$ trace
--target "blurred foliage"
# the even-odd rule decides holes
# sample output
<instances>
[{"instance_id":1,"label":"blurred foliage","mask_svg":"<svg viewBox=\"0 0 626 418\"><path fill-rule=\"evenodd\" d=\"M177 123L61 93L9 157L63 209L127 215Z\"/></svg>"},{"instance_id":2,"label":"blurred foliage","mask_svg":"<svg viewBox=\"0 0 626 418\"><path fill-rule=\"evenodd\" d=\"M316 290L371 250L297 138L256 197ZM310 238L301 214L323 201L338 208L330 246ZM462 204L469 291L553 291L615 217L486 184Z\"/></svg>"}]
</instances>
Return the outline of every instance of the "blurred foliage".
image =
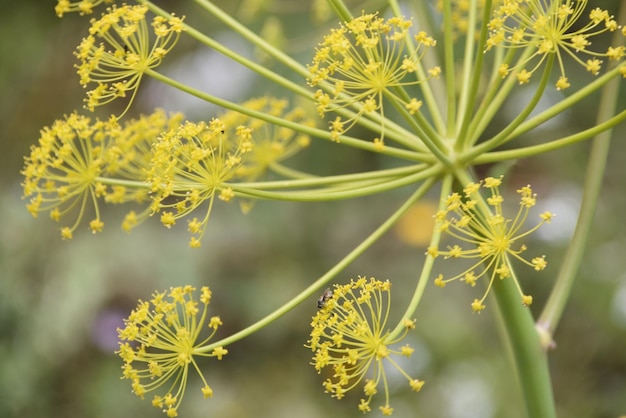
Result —
<instances>
[{"instance_id":1,"label":"blurred foliage","mask_svg":"<svg viewBox=\"0 0 626 418\"><path fill-rule=\"evenodd\" d=\"M202 251L187 248L185 231L165 231L155 220L127 236L114 225L121 215L110 208L105 232L94 237L85 230L72 241L63 242L50 219L32 219L20 201L19 170L30 145L36 143L39 129L81 105L82 92L74 72L72 51L87 27L86 19L72 14L60 20L53 13L53 2L29 1L11 2L0 15L0 120L1 130L0 267L0 417L162 417L161 413L131 394L128 382L119 380L121 362L113 353L116 347L116 328L140 298L146 300L153 290L181 284L209 285L214 292L211 312L223 318L222 336L237 331L281 305L333 265L392 212L404 191L346 202L321 204L259 203L249 215L241 215L235 205L221 205L214 213ZM626 127L617 129L595 227L571 301L556 335L557 348L550 355L559 416L614 418L626 412L626 271L623 253L626 249L625 184ZM481 315L471 315L468 289L452 285L444 291L428 288L410 344L417 349L406 368L427 383L417 396L391 381L396 417L524 417L507 354L499 339L494 303ZM311 353L304 347L316 301L310 300L256 335L229 347L230 353L221 363L207 362L205 376L215 391L215 398L203 401L198 387L188 392L180 416L259 417L327 417L362 416L356 409L358 393L338 402L322 392L322 379L309 364ZM538 190L540 203L550 201L557 216L543 240L533 243L535 251L548 255L549 269L522 282L535 297L534 310L546 299L573 224L569 213L576 213L589 144L583 143L569 149L517 163L510 167L510 187L529 183ZM311 22L308 2L246 0L222 1L220 5L242 19L255 31L262 31L267 18L280 22L285 50L308 63L314 45L331 24ZM346 280L359 274L394 280L394 305L400 307L408 300L426 246L406 246L392 233L379 242L341 276ZM327 171L351 171L386 164L368 154L347 153L336 144L319 144L297 159L297 163ZM559 126L551 125L520 140L537 143L552 130L572 130L594 118L592 100L577 113L566 114ZM188 16L189 21L223 35L223 28L198 13L192 2L170 1L158 3ZM270 92L263 83L252 83L243 94L248 97ZM194 50L192 43L181 43L181 56ZM622 93L621 108L626 107L626 95Z\"/></svg>"}]
</instances>

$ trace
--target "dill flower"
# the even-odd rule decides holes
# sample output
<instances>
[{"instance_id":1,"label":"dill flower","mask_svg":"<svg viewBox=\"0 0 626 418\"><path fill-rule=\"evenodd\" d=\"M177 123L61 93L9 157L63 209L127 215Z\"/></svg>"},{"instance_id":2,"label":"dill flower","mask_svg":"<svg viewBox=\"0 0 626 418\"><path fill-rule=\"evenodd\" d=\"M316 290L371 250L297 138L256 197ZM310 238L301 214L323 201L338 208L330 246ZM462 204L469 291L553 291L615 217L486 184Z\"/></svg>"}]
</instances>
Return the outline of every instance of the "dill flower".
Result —
<instances>
[{"instance_id":1,"label":"dill flower","mask_svg":"<svg viewBox=\"0 0 626 418\"><path fill-rule=\"evenodd\" d=\"M429 248L427 254L435 257L442 256L446 259L460 258L465 259L478 259L474 265L462 273L447 279L440 275L435 279L435 285L442 287L453 280L461 280L474 288L478 279L484 276L489 276L489 283L482 297L474 300L471 306L474 312L479 312L485 308L484 301L496 278L500 280L510 278L515 282L523 304L527 306L532 303L532 296L524 294L512 268L511 261L516 259L538 271L542 270L548 265L544 256L536 257L529 261L521 256L528 247L517 243L545 223L549 223L554 215L547 211L540 215L540 221L532 228L522 231L527 219L530 208L536 204L536 196L529 185L521 188L517 192L520 196L519 210L513 219L504 217L502 205L504 200L499 191L501 178L488 177L479 183L470 183L464 189L464 199L457 193L453 193L447 198L445 210L438 212L436 216L440 230L468 245L470 248L464 248L459 245L448 246L446 251L435 248ZM492 195L485 200L490 209L489 213L481 207L482 199L478 191L482 187L489 190ZM482 265L482 271L476 275L476 269Z\"/></svg>"},{"instance_id":2,"label":"dill flower","mask_svg":"<svg viewBox=\"0 0 626 418\"><path fill-rule=\"evenodd\" d=\"M202 219L194 218L188 222L188 229L192 236L189 243L191 247L200 247L216 194L221 200L229 201L235 193L227 186L227 181L233 178L243 163L245 156L252 149L251 130L240 125L231 136L225 129L224 123L218 119L213 119L207 124L203 122L198 123L186 122L179 127L164 133L154 145L152 159L147 180L154 195L153 211L161 211L161 223L169 228L175 224L177 220L189 214L208 200L208 208Z\"/></svg>"},{"instance_id":3,"label":"dill flower","mask_svg":"<svg viewBox=\"0 0 626 418\"><path fill-rule=\"evenodd\" d=\"M110 4L114 2L114 0L83 0L72 2L68 0L58 0L55 7L55 11L58 17L63 17L64 13L77 12L81 15L92 14L94 8L101 4Z\"/></svg>"},{"instance_id":4,"label":"dill flower","mask_svg":"<svg viewBox=\"0 0 626 418\"><path fill-rule=\"evenodd\" d=\"M168 417L175 417L185 392L190 366L198 373L203 383L202 393L205 398L212 397L213 391L206 381L197 363L195 356L214 357L220 360L229 351L222 347L217 347L208 354L200 350L214 335L222 322L218 316L211 317L208 321L208 326L211 330L210 335L198 343L198 338L206 323L208 307L211 299L211 290L207 287L202 287L199 299L194 298L195 288L189 285L182 287L172 287L169 292L155 292L149 302L139 301L138 307L134 309L125 321L125 327L118 330L120 340L118 354L124 362L122 378L131 380L133 393L142 398L147 394L171 382L164 395L154 395L152 402L153 406L162 409ZM203 305L201 314L199 304Z\"/></svg>"},{"instance_id":5,"label":"dill flower","mask_svg":"<svg viewBox=\"0 0 626 418\"><path fill-rule=\"evenodd\" d=\"M163 59L177 42L183 29L182 19L174 16L167 18L157 16L153 18L150 31L146 18L147 6L141 5L134 6L124 5L120 6L112 5L98 20L92 19L88 36L82 40L75 53L80 62L76 67L80 78L80 83L84 88L95 83L95 87L87 92L86 107L92 112L96 106L106 104L131 92L131 97L127 108L131 104L145 72L160 65ZM150 41L151 34L155 39Z\"/></svg>"},{"instance_id":6,"label":"dill flower","mask_svg":"<svg viewBox=\"0 0 626 418\"><path fill-rule=\"evenodd\" d=\"M146 176L152 156L152 145L160 132L180 125L182 114L167 115L163 110L158 110L150 115L128 120L121 125L113 118L107 121L94 120L74 113L42 129L38 146L33 146L22 171L25 178L23 183L24 197L31 197L27 207L35 218L40 212L49 212L52 219L58 221L76 211L78 215L72 225L61 227L62 239L70 239L86 213L88 206L92 205L96 216L88 225L93 233L101 232L105 225L100 218L99 202L117 204L136 202L145 207L140 214L131 211L121 226L128 231L149 215L149 190L146 185Z\"/></svg>"},{"instance_id":7,"label":"dill flower","mask_svg":"<svg viewBox=\"0 0 626 418\"><path fill-rule=\"evenodd\" d=\"M329 369L333 376L326 379L323 384L326 392L338 399L343 398L346 392L357 387L362 383L364 396L358 407L361 412L371 411L370 403L382 382L385 395L385 405L378 407L384 415L391 415L393 409L389 404L389 390L384 361L396 368L407 380L412 390L419 391L423 385L423 381L410 377L393 358L394 354L409 357L414 350L407 344L397 349L389 348L404 338L410 329L414 329L415 325L413 320L404 319L404 331L400 336L392 337L386 326L391 303L390 296L391 283L373 278L360 277L345 285L336 285L330 294L318 303L319 309L313 318L311 336L307 346L315 353L311 363L319 373L325 369Z\"/></svg>"},{"instance_id":8,"label":"dill flower","mask_svg":"<svg viewBox=\"0 0 626 418\"><path fill-rule=\"evenodd\" d=\"M70 239L85 214L87 206L93 205L95 216L90 225L92 232L101 232L103 224L100 218L98 202L106 193L106 187L99 179L104 170L107 143L106 138L108 134L119 130L118 124L113 119L106 121L95 120L73 113L61 120L57 120L49 127L42 128L38 146L31 146L30 156L25 157L25 164L21 173L25 178L22 184L25 198L31 197L26 209L35 217L41 212L49 212L52 219L58 221L73 210L78 209L78 214L73 225L62 227L61 234L63 239Z\"/></svg>"},{"instance_id":9,"label":"dill flower","mask_svg":"<svg viewBox=\"0 0 626 418\"><path fill-rule=\"evenodd\" d=\"M554 54L560 69L560 77L555 85L560 90L570 86L565 70L564 57L568 56L581 65L589 72L597 76L603 65L602 57L612 60L621 60L626 53L625 46L610 47L604 52L591 50L591 38L606 32L611 32L621 28L608 11L597 7L590 11L585 22L583 17L588 0L562 0L550 2L535 0L503 0L502 4L495 10L494 15L489 24L490 36L487 42L487 50L499 45L508 48L532 48L532 55L510 69L506 63L499 71L504 75L515 69L519 70L517 77L521 84L528 82L531 76L550 54ZM587 56L586 61L580 55Z\"/></svg>"},{"instance_id":10,"label":"dill flower","mask_svg":"<svg viewBox=\"0 0 626 418\"><path fill-rule=\"evenodd\" d=\"M413 25L411 21L395 17L386 20L375 14L365 14L343 24L337 29L332 29L329 35L325 36L318 48L309 69L309 85L323 87L315 93L319 113L323 116L327 112L348 107L356 109L356 113L346 119L341 119L338 115L330 124L332 139L337 140L340 135L348 131L362 116L371 117L375 114L380 114L381 136L377 141L383 141L384 133L384 119L383 98L387 97L395 105L408 106L411 100L397 95L396 88L420 84L425 79L419 79L417 73L421 66L420 61L427 47L433 46L437 43L423 31L410 38L409 28ZM409 51L407 44L415 45ZM438 74L438 70L434 69L432 74Z\"/></svg>"}]
</instances>

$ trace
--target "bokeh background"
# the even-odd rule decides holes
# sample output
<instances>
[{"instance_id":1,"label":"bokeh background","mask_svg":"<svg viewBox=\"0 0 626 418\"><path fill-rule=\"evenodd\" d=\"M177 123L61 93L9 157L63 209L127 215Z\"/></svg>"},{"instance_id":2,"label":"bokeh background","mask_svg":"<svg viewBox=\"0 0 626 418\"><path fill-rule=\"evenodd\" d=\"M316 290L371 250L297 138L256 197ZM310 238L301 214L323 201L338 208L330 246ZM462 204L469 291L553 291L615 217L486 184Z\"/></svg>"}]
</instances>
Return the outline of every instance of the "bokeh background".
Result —
<instances>
[{"instance_id":1,"label":"bokeh background","mask_svg":"<svg viewBox=\"0 0 626 418\"><path fill-rule=\"evenodd\" d=\"M24 0L17 2L1 1L0 23L0 311L0 417L161 417L162 413L130 393L129 381L121 381L115 330L140 298L147 299L153 291L184 284L209 285L214 292L210 313L220 315L224 323L222 337L247 326L289 300L338 261L396 209L410 189L352 201L317 204L258 202L251 213L243 215L235 204L218 204L200 250L189 250L184 229L166 230L154 219L127 235L117 227L123 216L120 208L105 208L105 231L95 236L84 226L71 241L61 241L57 226L44 215L35 220L26 212L20 186L23 157L38 139L40 128L82 106L83 92L75 72L72 52L88 28L88 18L72 14L60 19L54 15L54 1ZM626 207L626 126L617 127L593 230L569 304L555 338L558 347L549 354L557 403L561 417L614 418L626 414L626 226L623 218ZM408 339L417 351L404 365L409 372L427 382L420 394L409 393L402 378L390 376L395 417L463 418L524 417L523 409L505 348L501 345L493 301L481 315L472 315L468 304L476 295L462 285L438 289L429 287L417 314L417 329ZM309 364L311 353L303 346L308 338L310 320L315 311L315 297L262 331L231 346L225 360L203 362L206 377L216 394L210 401L201 398L198 380L192 376L180 417L357 417L358 393L338 401L323 393L322 379ZM530 182L540 195L540 211L553 210L558 216L528 243L531 252L548 255L549 267L541 274L530 273L523 278L523 287L536 298L531 309L536 313L545 301L572 232L580 202L589 143L581 143L567 149L515 163L507 176L511 190ZM420 270L426 244L418 235L430 233L435 194L337 278L342 282L360 274L394 281L394 306L403 309ZM313 48L335 21L310 1L221 0L215 2L305 64L311 60ZM183 36L174 56L168 58L161 70L222 97L237 101L265 94L285 95L279 89ZM341 173L378 168L388 163L376 156L317 141L292 163L318 173ZM156 107L185 111L191 119L209 119L221 110L181 95L167 87L150 82L143 84L132 114L151 111ZM222 42L276 70L282 70L189 1L157 1ZM597 96L522 140L533 143L593 124ZM375 10L377 1L352 2L356 10ZM503 113L503 118L515 113L515 101L530 91L524 90ZM570 72L570 78L585 84L591 76ZM96 113L102 118L121 109L111 106ZM603 6L615 10L620 1L605 1ZM620 109L626 107L626 95L622 91ZM414 240L407 243L406 230Z\"/></svg>"}]
</instances>

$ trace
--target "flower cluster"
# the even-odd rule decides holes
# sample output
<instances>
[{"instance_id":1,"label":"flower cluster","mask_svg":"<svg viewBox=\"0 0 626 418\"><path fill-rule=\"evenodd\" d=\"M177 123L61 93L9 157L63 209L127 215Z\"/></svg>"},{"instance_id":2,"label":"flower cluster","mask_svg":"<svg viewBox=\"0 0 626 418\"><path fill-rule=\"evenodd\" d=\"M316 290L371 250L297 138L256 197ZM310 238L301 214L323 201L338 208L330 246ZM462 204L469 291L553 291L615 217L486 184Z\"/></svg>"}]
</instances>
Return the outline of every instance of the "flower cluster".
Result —
<instances>
[{"instance_id":1,"label":"flower cluster","mask_svg":"<svg viewBox=\"0 0 626 418\"><path fill-rule=\"evenodd\" d=\"M504 77L513 70L517 70L516 76L520 84L528 83L532 75L551 54L555 56L560 69L560 77L556 84L557 89L567 89L570 85L564 67L564 59L568 56L581 65L589 72L597 76L603 65L602 57L612 60L621 60L626 54L625 46L610 47L604 52L595 51L590 49L592 43L590 39L604 33L620 29L626 37L626 28L621 28L609 12L597 7L590 11L587 23L580 23L588 3L588 0L562 0L550 2L535 0L503 0L501 5L496 10L489 24L490 36L487 42L487 49L499 45L509 48L531 48L531 54L513 67L503 63L499 71ZM589 59L584 60L580 57L581 53Z\"/></svg>"},{"instance_id":2,"label":"flower cluster","mask_svg":"<svg viewBox=\"0 0 626 418\"><path fill-rule=\"evenodd\" d=\"M178 114L167 116L163 110L157 110L153 114L128 121L121 125L113 118L107 121L96 120L74 113L54 122L52 126L42 129L38 145L31 147L30 155L25 158L23 189L25 197L31 197L26 207L35 218L40 212L49 212L52 219L58 221L76 211L78 212L74 223L61 229L63 239L70 239L86 213L89 205L93 206L95 218L90 221L90 230L95 233L102 231L104 224L100 216L99 202L103 201L107 203L145 202L148 198L148 191L144 184L146 170L151 154L150 148L160 131L180 124L183 115ZM129 216L136 219L136 214L132 211ZM124 229L131 229L127 224ZM109 181L113 177L117 181Z\"/></svg>"},{"instance_id":3,"label":"flower cluster","mask_svg":"<svg viewBox=\"0 0 626 418\"><path fill-rule=\"evenodd\" d=\"M208 208L201 220L194 218L188 222L188 229L192 236L190 242L192 248L199 248L210 214L215 196L218 195L221 200L228 201L234 197L234 191L224 184L236 175L243 162L244 156L252 150L251 129L243 126L237 127L232 139L227 134L224 123L219 119L213 119L207 124L203 122L198 123L186 122L175 129L165 132L154 146L150 168L147 178L154 199L153 209L161 211L161 223L169 228L175 224L177 220L187 215L204 203L208 201Z\"/></svg>"},{"instance_id":4,"label":"flower cluster","mask_svg":"<svg viewBox=\"0 0 626 418\"><path fill-rule=\"evenodd\" d=\"M330 124L332 139L338 141L339 136L347 132L363 115L381 124L381 137L374 140L382 144L384 133L384 118L383 99L388 98L394 106L403 106L413 115L421 106L421 101L397 93L396 89L421 83L425 79L420 61L427 47L433 46L437 43L423 31L410 38L411 21L395 17L386 20L375 14L365 14L343 24L339 29L333 29L324 39L317 49L310 70L309 85L322 87L315 95L319 113L323 116L327 112L349 108L354 111L345 120L338 116ZM438 76L440 71L438 67L430 70L430 76ZM409 50L407 45L415 45Z\"/></svg>"},{"instance_id":5,"label":"flower cluster","mask_svg":"<svg viewBox=\"0 0 626 418\"><path fill-rule=\"evenodd\" d=\"M81 84L84 88L92 84L97 85L87 92L86 107L93 111L96 106L108 103L118 98L125 97L131 91L131 97L127 108L130 106L145 72L160 65L163 59L177 42L183 29L182 19L174 16L167 18L160 16L154 17L151 23L152 31L150 31L146 18L147 6L141 5L133 6L125 5L119 6L113 5L97 20L92 18L89 36L83 39L75 53L80 62L77 68ZM155 39L151 41L151 32Z\"/></svg>"},{"instance_id":6,"label":"flower cluster","mask_svg":"<svg viewBox=\"0 0 626 418\"><path fill-rule=\"evenodd\" d=\"M410 356L414 350L407 344L397 349L389 348L403 339L409 330L415 327L414 320L404 319L404 332L399 336L392 336L387 328L387 322L391 303L390 298L391 282L361 277L345 285L336 285L331 292L327 292L318 304L320 308L313 318L311 336L307 346L315 353L312 364L318 372L328 368L332 374L323 384L325 391L340 400L347 392L363 383L364 398L362 398L358 407L361 412L371 411L370 403L381 382L384 388L385 404L379 408L384 415L391 415L393 409L389 403L389 393L388 382L383 361L386 361L397 369L407 380L411 389L418 392L425 382L409 376L391 356L395 355Z\"/></svg>"},{"instance_id":7,"label":"flower cluster","mask_svg":"<svg viewBox=\"0 0 626 418\"><path fill-rule=\"evenodd\" d=\"M220 360L229 351L222 347L215 347L208 354L201 349L212 338L222 322L218 316L211 317L208 321L208 326L211 330L210 335L200 342L197 341L207 320L207 309L211 299L211 292L208 287L202 287L199 299L194 298L195 287L189 286L171 288L169 292L155 292L150 302L140 301L138 306L125 321L125 327L117 330L121 341L117 353L124 361L122 378L131 380L133 393L143 399L146 393L156 390L167 383L171 382L164 395L154 395L152 404L166 413L168 417L176 417L185 392L190 366L198 373L203 383L202 393L205 398L212 397L213 391L206 381L197 364L195 356L214 357ZM204 305L200 314L200 304Z\"/></svg>"},{"instance_id":8,"label":"flower cluster","mask_svg":"<svg viewBox=\"0 0 626 418\"><path fill-rule=\"evenodd\" d=\"M538 224L528 230L522 232L530 208L536 204L536 196L529 185L517 190L520 197L519 210L514 218L506 218L503 213L503 198L499 191L502 179L490 177L478 183L470 183L464 189L464 199L457 193L451 194L447 199L445 209L437 213L436 218L440 230L468 245L470 248L464 248L459 245L448 246L446 251L430 247L427 254L433 257L442 256L446 259L478 259L475 264L465 271L446 280L441 273L435 280L435 285L442 287L453 280L460 280L473 287L482 276L490 275L489 282L486 290L480 299L475 299L471 305L473 311L479 312L485 308L484 301L493 285L496 278L501 279L512 278L517 286L523 304L527 306L532 303L532 296L524 294L514 274L511 264L512 259L517 259L538 271L543 270L547 264L545 257L536 257L529 261L522 257L522 253L528 248L524 245L518 245L519 241L536 230L545 223L549 223L554 215L549 212L542 213ZM486 199L486 206L479 193L481 187L489 190L492 195ZM482 265L482 271L476 275L476 270Z\"/></svg>"}]
</instances>

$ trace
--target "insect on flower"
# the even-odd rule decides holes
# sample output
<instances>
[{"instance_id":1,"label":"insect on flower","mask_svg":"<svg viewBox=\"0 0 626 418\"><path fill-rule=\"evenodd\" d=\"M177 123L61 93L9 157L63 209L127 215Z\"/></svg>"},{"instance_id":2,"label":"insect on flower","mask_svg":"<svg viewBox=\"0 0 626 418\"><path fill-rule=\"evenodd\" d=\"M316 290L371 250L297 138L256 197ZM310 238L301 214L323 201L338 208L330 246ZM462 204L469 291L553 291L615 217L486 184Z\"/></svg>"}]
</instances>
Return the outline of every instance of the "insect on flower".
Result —
<instances>
[{"instance_id":1,"label":"insect on flower","mask_svg":"<svg viewBox=\"0 0 626 418\"><path fill-rule=\"evenodd\" d=\"M323 309L321 308L325 307L327 301L333 297L333 291L330 289L328 287L318 299L317 302L317 308L319 309Z\"/></svg>"}]
</instances>

